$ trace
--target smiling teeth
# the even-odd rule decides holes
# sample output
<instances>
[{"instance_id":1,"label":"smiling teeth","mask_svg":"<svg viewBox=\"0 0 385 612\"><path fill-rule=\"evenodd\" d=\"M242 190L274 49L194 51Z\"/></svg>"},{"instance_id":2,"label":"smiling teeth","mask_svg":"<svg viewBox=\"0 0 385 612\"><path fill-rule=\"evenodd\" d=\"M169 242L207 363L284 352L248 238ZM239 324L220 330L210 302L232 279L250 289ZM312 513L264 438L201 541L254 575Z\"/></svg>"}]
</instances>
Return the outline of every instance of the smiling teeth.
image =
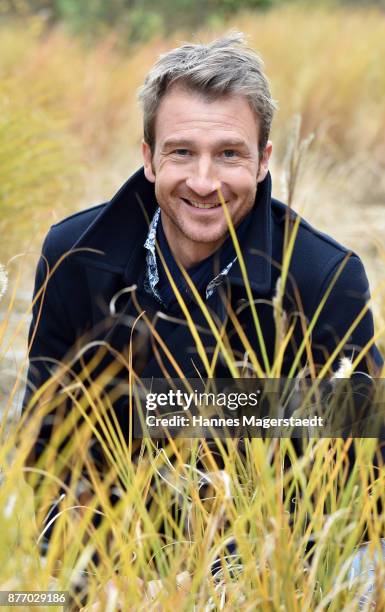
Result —
<instances>
[{"instance_id":1,"label":"smiling teeth","mask_svg":"<svg viewBox=\"0 0 385 612\"><path fill-rule=\"evenodd\" d=\"M205 209L214 208L220 205L220 203L208 203L206 204L198 202L192 200L188 200L193 206L198 208Z\"/></svg>"}]
</instances>

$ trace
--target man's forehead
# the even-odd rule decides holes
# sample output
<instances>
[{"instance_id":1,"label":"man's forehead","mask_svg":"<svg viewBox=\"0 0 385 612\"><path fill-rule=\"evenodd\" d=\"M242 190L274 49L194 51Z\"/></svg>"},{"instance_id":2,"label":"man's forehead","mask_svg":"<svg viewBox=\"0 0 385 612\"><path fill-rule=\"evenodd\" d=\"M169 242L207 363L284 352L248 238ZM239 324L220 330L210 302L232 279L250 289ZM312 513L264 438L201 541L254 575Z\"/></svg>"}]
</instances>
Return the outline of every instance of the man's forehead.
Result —
<instances>
[{"instance_id":1,"label":"man's forehead","mask_svg":"<svg viewBox=\"0 0 385 612\"><path fill-rule=\"evenodd\" d=\"M239 147L252 146L254 141L258 139L258 121L248 101L244 96L234 95L221 96L213 100L183 88L173 88L160 103L155 122L156 139L162 147L181 146L189 146L206 142L215 146L228 146Z\"/></svg>"},{"instance_id":2,"label":"man's forehead","mask_svg":"<svg viewBox=\"0 0 385 612\"><path fill-rule=\"evenodd\" d=\"M156 115L163 114L165 111L181 113L186 112L189 116L200 112L200 109L205 108L213 113L217 114L219 119L235 107L242 110L250 116L255 116L249 101L245 95L231 92L220 95L215 95L210 92L204 92L179 85L174 85L166 92L160 101Z\"/></svg>"}]
</instances>

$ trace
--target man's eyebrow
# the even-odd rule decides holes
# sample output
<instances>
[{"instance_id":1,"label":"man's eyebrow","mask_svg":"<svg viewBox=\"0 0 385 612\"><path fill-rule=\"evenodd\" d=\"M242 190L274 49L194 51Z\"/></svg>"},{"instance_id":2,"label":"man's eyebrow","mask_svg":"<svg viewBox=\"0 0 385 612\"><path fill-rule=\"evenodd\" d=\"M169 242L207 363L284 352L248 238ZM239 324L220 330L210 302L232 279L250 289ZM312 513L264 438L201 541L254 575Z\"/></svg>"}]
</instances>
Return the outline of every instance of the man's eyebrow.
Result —
<instances>
[{"instance_id":1,"label":"man's eyebrow","mask_svg":"<svg viewBox=\"0 0 385 612\"><path fill-rule=\"evenodd\" d=\"M232 138L225 138L221 140L217 141L216 145L218 148L243 147L248 148L246 141L240 138L236 138L234 137Z\"/></svg>"},{"instance_id":2,"label":"man's eyebrow","mask_svg":"<svg viewBox=\"0 0 385 612\"><path fill-rule=\"evenodd\" d=\"M195 141L181 138L182 139L166 139L163 144L162 149L176 148L192 148L196 145ZM238 138L233 138L224 138L215 142L214 144L215 148L243 147L248 148L248 146L245 140Z\"/></svg>"},{"instance_id":3,"label":"man's eyebrow","mask_svg":"<svg viewBox=\"0 0 385 612\"><path fill-rule=\"evenodd\" d=\"M166 139L163 144L162 148L182 148L186 147L186 148L190 147L190 148L194 146L194 142L191 140L180 138L182 139Z\"/></svg>"}]
</instances>

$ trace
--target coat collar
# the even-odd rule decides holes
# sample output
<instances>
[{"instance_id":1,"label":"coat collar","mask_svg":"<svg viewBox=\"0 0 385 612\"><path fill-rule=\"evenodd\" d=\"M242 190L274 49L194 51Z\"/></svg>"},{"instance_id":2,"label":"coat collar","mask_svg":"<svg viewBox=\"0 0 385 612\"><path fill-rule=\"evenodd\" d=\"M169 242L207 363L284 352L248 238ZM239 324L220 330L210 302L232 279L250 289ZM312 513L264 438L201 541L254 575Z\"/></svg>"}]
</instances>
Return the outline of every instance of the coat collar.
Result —
<instances>
[{"instance_id":1,"label":"coat collar","mask_svg":"<svg viewBox=\"0 0 385 612\"><path fill-rule=\"evenodd\" d=\"M78 251L76 257L81 258L84 264L102 268L113 273L122 274L127 285L137 283L138 272L142 267L145 260L144 244L148 231L149 224L157 207L154 190L154 185L145 178L143 168L141 168L131 176L73 245L73 249L83 249L83 253ZM241 245L251 287L256 293L264 294L270 290L271 284L272 231L271 208L271 178L269 173L258 186L254 210L244 245ZM233 266L228 277L231 283L238 286L244 285L240 266L238 260ZM85 252L84 249L93 249L100 253Z\"/></svg>"}]
</instances>

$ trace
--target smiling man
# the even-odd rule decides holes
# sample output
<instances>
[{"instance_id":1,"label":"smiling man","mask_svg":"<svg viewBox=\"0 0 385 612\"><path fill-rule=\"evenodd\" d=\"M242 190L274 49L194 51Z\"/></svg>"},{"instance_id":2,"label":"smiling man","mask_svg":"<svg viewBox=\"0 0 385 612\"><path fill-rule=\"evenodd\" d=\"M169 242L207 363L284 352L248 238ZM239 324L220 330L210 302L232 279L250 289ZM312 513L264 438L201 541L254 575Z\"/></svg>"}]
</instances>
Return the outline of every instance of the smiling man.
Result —
<instances>
[{"instance_id":1,"label":"smiling man","mask_svg":"<svg viewBox=\"0 0 385 612\"><path fill-rule=\"evenodd\" d=\"M174 257L187 269L208 258L222 246L228 234L228 224L220 200L220 192L230 213L232 222L236 228L253 208L258 184L266 177L272 147L270 142L265 142L259 147L259 126L247 98L230 92L219 101L207 99L202 92L196 91L183 84L175 83L159 105L154 127L156 138L152 146L145 140L142 145L145 177L155 185L155 196L161 210L161 223Z\"/></svg>"},{"instance_id":2,"label":"smiling man","mask_svg":"<svg viewBox=\"0 0 385 612\"><path fill-rule=\"evenodd\" d=\"M94 371L95 376L118 361L123 365L111 370L109 388L112 392L114 408L124 435L128 437L127 383L130 367L141 377L204 377L269 373L279 376L303 372L313 375L334 373L344 357L366 372L377 375L383 362L373 342L373 319L367 304L369 296L368 283L360 257L312 227L271 195L271 178L268 170L272 149L269 134L275 106L259 57L245 45L241 34L230 34L209 44L186 44L161 56L149 73L139 94L144 116L143 165L107 203L77 213L52 227L46 238L37 271L34 308L30 334L31 350L25 406L34 391L47 381L59 363L71 363L71 372L58 383L68 385L101 346L108 347ZM296 232L287 275L282 275L285 245ZM52 429L52 419L42 429L38 451L43 449ZM235 229L239 250L229 232L229 219ZM51 270L58 265L47 281L47 266Z\"/></svg>"}]
</instances>

